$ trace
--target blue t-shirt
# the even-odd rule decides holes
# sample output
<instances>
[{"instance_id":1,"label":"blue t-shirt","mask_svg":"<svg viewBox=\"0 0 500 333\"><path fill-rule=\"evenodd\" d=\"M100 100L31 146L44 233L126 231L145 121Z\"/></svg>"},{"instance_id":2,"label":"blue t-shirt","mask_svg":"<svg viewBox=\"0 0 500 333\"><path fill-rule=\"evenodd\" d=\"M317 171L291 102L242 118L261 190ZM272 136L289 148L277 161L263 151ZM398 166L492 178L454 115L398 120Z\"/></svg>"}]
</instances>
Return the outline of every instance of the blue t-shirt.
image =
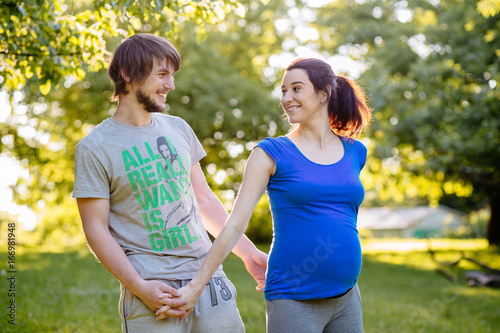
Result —
<instances>
[{"instance_id":1,"label":"blue t-shirt","mask_svg":"<svg viewBox=\"0 0 500 333\"><path fill-rule=\"evenodd\" d=\"M357 230L357 216L359 207L364 198L364 189L358 175L366 162L367 149L360 141L341 138L344 148L344 154L340 161L330 165L325 165L314 163L304 156L289 138L282 136L277 138L266 138L257 145L273 158L276 164L275 174L271 176L266 191L269 198L273 222L273 240L270 252L266 279L265 296L267 300L282 299L305 300L332 297L344 293L355 285L361 268L361 250Z\"/></svg>"}]
</instances>

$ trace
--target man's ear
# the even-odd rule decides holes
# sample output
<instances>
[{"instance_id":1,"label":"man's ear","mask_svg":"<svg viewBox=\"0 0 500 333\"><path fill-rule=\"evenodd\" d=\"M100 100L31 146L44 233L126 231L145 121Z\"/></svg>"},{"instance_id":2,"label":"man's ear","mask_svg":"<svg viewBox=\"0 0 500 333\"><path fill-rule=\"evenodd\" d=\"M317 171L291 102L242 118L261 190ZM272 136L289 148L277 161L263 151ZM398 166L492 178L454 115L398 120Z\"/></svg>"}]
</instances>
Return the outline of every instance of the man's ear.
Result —
<instances>
[{"instance_id":1,"label":"man's ear","mask_svg":"<svg viewBox=\"0 0 500 333\"><path fill-rule=\"evenodd\" d=\"M124 70L125 69L121 69L121 75L123 79L124 79L126 83L130 83L130 78L126 73Z\"/></svg>"}]
</instances>

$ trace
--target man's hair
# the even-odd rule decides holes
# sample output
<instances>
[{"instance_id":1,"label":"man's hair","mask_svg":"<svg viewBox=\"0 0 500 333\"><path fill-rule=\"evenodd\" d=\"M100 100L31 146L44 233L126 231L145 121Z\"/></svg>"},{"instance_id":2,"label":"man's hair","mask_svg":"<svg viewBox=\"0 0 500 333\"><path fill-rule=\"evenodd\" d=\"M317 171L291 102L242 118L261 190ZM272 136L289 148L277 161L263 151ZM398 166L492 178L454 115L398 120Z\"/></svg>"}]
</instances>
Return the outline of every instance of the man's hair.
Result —
<instances>
[{"instance_id":1,"label":"man's hair","mask_svg":"<svg viewBox=\"0 0 500 333\"><path fill-rule=\"evenodd\" d=\"M166 62L173 65L175 72L179 69L181 61L180 54L172 44L163 38L150 34L142 33L138 33L122 41L116 50L110 62L108 74L115 85L115 91L111 100L118 100L120 95L126 95L129 91L126 90L126 84L136 82L142 83L151 73L153 66L153 59L156 59L159 63ZM128 82L125 80L124 75L128 77Z\"/></svg>"}]
</instances>

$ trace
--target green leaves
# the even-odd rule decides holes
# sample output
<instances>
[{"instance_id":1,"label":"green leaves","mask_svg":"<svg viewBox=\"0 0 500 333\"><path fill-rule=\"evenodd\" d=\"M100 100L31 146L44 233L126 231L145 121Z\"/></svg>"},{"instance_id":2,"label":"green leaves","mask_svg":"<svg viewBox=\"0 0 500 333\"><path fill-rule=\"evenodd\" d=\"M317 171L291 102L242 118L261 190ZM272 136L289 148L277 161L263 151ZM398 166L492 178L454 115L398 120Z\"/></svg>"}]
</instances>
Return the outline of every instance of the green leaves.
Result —
<instances>
[{"instance_id":1,"label":"green leaves","mask_svg":"<svg viewBox=\"0 0 500 333\"><path fill-rule=\"evenodd\" d=\"M491 16L492 17L497 15L500 11L500 3L496 0L482 0L477 3L477 9L481 14L482 15L487 18Z\"/></svg>"},{"instance_id":2,"label":"green leaves","mask_svg":"<svg viewBox=\"0 0 500 333\"><path fill-rule=\"evenodd\" d=\"M44 84L40 84L40 92L43 94L41 95L46 95L50 92L51 88L51 79L47 80L46 81Z\"/></svg>"},{"instance_id":3,"label":"green leaves","mask_svg":"<svg viewBox=\"0 0 500 333\"><path fill-rule=\"evenodd\" d=\"M190 21L194 22L199 26L197 39L200 44L206 39L205 25L218 23L230 11L241 6L239 2L232 0L204 1L140 0L119 0L111 2L102 0L75 2L27 0L22 2L7 1L2 4L0 11L0 64L1 73L0 88L5 87L10 91L21 89L26 83L26 78L31 79L36 73L36 79L40 81L41 92L45 95L60 84L61 79L68 76L76 76L79 80L85 76L82 72L97 71L105 67L109 54L106 40L110 38L122 37L139 32L151 32L154 24L156 34L171 36L179 33L177 26L179 22Z\"/></svg>"},{"instance_id":4,"label":"green leaves","mask_svg":"<svg viewBox=\"0 0 500 333\"><path fill-rule=\"evenodd\" d=\"M58 2L37 1L31 0L16 4L16 6L3 6L0 10L1 25L0 34L3 44L0 65L3 69L2 75L3 79L2 85L9 90L21 89L26 83L25 77L31 79L35 73L40 83L40 89L43 94L48 94L53 86L58 84L61 78L72 75L82 78L82 71L101 68L105 61L106 53L104 35L98 28L99 23L95 22L95 17L90 10L83 11L75 16L65 12L69 10ZM117 25L111 23L107 28L113 29Z\"/></svg>"},{"instance_id":5,"label":"green leaves","mask_svg":"<svg viewBox=\"0 0 500 333\"><path fill-rule=\"evenodd\" d=\"M492 0L474 1L462 1L442 0L437 2L377 0L361 5L356 2L334 3L330 7L319 11L316 25L334 27L336 38L322 45L333 49L362 49L366 51L357 59L369 67L360 77L362 85L368 88L374 108L374 121L369 133L376 164L380 164L371 177L374 193L383 194L385 201L377 199L376 204L415 203L416 198L435 205L445 200L456 208L466 211L488 204L492 210L500 205L497 193L500 193L500 111L498 83L500 79L500 37L499 2ZM417 152L423 156L423 164L412 158ZM343 24L341 18L350 16L349 25ZM407 14L406 20L399 19L402 12ZM500 227L500 218L491 222ZM500 228L495 232L500 235Z\"/></svg>"},{"instance_id":6,"label":"green leaves","mask_svg":"<svg viewBox=\"0 0 500 333\"><path fill-rule=\"evenodd\" d=\"M203 8L189 15L201 15L200 20L181 21L176 12L182 13L181 2L163 1L162 13L169 19L161 22L156 11L159 2L139 1L92 2L78 6L78 1L72 2L75 8L65 7L63 2L51 2L54 7L52 22L47 12L45 21L53 24L40 22L24 32L33 47L46 45L45 52L32 50L36 55L24 57L12 56L12 60L25 75L10 76L10 85L24 88L10 92L12 113L0 127L2 139L1 152L20 161L29 177L18 180L13 192L15 203L33 208L39 216L44 216L37 226L36 233L49 241L59 242L60 233L78 229L79 221L75 203L71 198L73 182L75 145L99 123L114 113L116 104L109 102L114 88L106 73L106 49L113 50L120 41L130 33L147 30L164 36L174 25L177 32L170 39L182 54L182 66L176 77L176 89L168 96L169 113L183 117L194 129L208 154L202 161L209 184L230 209L241 180L244 164L254 142L270 135L281 134L287 129L277 102L271 95L275 82L263 84L262 78L269 56L281 52L281 40L275 30L274 17L285 15L288 8L280 1L273 3L273 9L264 8L256 2L247 2L238 15L230 10L239 4L235 1L221 2L220 11L214 12L217 20L224 18L224 23L212 25L208 15L202 16ZM256 217L266 228L256 227L262 240L269 235L269 216L265 208ZM247 34L247 26L262 26L261 30L253 30ZM215 181L216 175L226 175L223 182ZM265 22L261 19L263 10L267 12ZM43 213L57 211L57 218L52 214ZM138 16L140 10L146 17ZM142 4L143 8L131 8ZM240 19L243 12L246 20Z\"/></svg>"}]
</instances>

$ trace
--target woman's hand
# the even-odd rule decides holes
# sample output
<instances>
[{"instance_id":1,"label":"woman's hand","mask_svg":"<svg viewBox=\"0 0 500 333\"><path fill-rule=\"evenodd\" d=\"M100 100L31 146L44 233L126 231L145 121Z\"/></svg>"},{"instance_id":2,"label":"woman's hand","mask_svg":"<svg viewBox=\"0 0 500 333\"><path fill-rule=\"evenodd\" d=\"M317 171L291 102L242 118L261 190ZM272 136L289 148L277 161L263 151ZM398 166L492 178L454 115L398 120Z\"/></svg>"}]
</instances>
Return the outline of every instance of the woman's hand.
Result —
<instances>
[{"instance_id":1,"label":"woman's hand","mask_svg":"<svg viewBox=\"0 0 500 333\"><path fill-rule=\"evenodd\" d=\"M182 295L178 298L184 305L180 306L177 308L173 308L168 304L159 309L156 313L157 317L156 320L162 320L168 317L174 317L168 314L173 311L177 311L181 315L177 316L181 322L193 311L199 297L204 289L197 291L190 282L189 284L179 289L178 292ZM171 295L165 293L159 296L161 302L167 300ZM177 312L174 313L177 314Z\"/></svg>"}]
</instances>

